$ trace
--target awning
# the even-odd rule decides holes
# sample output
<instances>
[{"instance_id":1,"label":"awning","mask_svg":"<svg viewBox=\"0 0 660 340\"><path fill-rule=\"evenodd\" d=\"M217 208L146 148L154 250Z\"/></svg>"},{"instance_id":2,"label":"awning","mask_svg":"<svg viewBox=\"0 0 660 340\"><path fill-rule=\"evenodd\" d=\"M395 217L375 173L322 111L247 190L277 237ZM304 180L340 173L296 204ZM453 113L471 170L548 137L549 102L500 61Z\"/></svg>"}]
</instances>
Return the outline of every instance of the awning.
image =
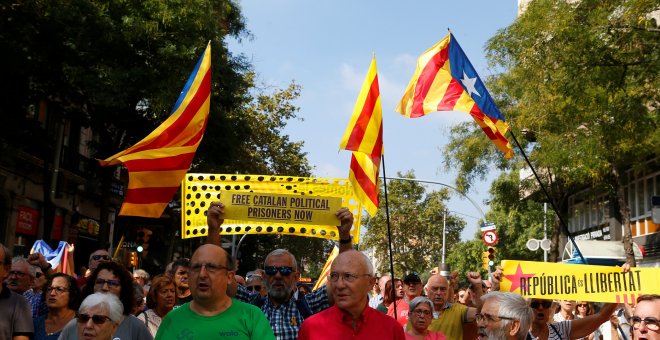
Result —
<instances>
[{"instance_id":1,"label":"awning","mask_svg":"<svg viewBox=\"0 0 660 340\"><path fill-rule=\"evenodd\" d=\"M619 241L587 240L575 240L578 246L580 251L588 264L599 265L620 265L626 262L626 257L623 243ZM562 262L567 263L585 264L581 259L574 248L573 243L569 241L566 245L562 257ZM633 250L635 258L638 261L643 258L642 252L637 244L633 242Z\"/></svg>"}]
</instances>

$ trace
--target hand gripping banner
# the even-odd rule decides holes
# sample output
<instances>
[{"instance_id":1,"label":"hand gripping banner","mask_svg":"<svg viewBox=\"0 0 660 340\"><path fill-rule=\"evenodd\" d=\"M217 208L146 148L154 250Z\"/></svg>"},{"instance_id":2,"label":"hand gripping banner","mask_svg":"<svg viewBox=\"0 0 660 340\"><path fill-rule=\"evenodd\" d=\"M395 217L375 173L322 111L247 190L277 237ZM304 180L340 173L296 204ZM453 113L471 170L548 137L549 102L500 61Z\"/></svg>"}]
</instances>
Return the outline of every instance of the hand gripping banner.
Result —
<instances>
[{"instance_id":1,"label":"hand gripping banner","mask_svg":"<svg viewBox=\"0 0 660 340\"><path fill-rule=\"evenodd\" d=\"M226 216L244 216L244 219L226 219L221 227L220 234L281 234L339 240L336 225L320 225L313 222L328 220L328 214L334 214L339 207L346 207L354 214L354 222L351 231L354 245L359 243L361 215L361 205L354 195L353 188L348 180L343 178L315 178L267 175L248 175L188 173L182 183L182 238L205 237L208 231L206 212L211 202L222 201L226 206Z\"/></svg>"}]
</instances>

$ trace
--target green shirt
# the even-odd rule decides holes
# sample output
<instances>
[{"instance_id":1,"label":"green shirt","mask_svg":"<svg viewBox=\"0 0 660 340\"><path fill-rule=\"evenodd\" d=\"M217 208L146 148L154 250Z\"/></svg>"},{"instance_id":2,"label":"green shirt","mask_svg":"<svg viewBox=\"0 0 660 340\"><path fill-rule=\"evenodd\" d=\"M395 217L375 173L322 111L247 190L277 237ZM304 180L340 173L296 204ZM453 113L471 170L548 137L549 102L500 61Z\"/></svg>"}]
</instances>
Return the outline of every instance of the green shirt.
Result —
<instances>
[{"instance_id":1,"label":"green shirt","mask_svg":"<svg viewBox=\"0 0 660 340\"><path fill-rule=\"evenodd\" d=\"M185 304L169 312L163 320L154 339L161 340L169 339L176 340L193 340L198 339L209 340L222 338L237 339L276 339L265 316L257 307L233 299L230 307L222 313L212 316L202 316L190 310L190 303Z\"/></svg>"}]
</instances>

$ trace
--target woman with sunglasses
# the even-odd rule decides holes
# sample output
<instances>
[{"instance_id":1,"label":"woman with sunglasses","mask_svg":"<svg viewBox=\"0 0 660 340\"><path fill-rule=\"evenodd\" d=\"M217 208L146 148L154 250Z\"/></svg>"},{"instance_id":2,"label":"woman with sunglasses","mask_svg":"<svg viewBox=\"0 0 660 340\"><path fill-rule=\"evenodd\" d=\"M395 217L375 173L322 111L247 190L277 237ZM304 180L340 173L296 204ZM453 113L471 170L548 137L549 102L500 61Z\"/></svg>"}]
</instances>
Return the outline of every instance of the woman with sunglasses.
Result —
<instances>
[{"instance_id":1,"label":"woman with sunglasses","mask_svg":"<svg viewBox=\"0 0 660 340\"><path fill-rule=\"evenodd\" d=\"M76 323L76 333L68 337L61 337L65 340L78 338L88 340L108 340L113 339L113 335L117 330L118 326L122 319L122 315L123 309L122 304L116 296L112 294L102 293L94 293L85 298L78 311Z\"/></svg>"},{"instance_id":2,"label":"woman with sunglasses","mask_svg":"<svg viewBox=\"0 0 660 340\"><path fill-rule=\"evenodd\" d=\"M83 296L88 296L97 293L109 293L118 297L123 307L123 316L114 336L120 339L145 340L153 340L153 336L149 331L146 325L135 316L130 314L133 308L134 303L133 292L133 278L131 273L122 265L116 262L111 261L100 263L90 276L87 284L83 289ZM75 331L75 323L69 323L62 332L62 335L71 336ZM74 336L69 339L76 339Z\"/></svg>"},{"instance_id":3,"label":"woman with sunglasses","mask_svg":"<svg viewBox=\"0 0 660 340\"><path fill-rule=\"evenodd\" d=\"M42 301L45 301L48 311L46 316L37 317L34 321L34 339L39 340L56 340L66 325L75 318L76 312L80 303L80 292L75 279L67 274L61 273L57 273L48 279L44 287L46 287L42 294Z\"/></svg>"},{"instance_id":4,"label":"woman with sunglasses","mask_svg":"<svg viewBox=\"0 0 660 340\"><path fill-rule=\"evenodd\" d=\"M605 304L599 313L594 314L581 319L568 320L559 322L552 322L551 319L556 306L552 300L536 299L530 299L530 306L534 312L532 326L529 334L532 339L547 340L566 340L587 337L592 333L604 322L608 320L610 315L617 307L616 303Z\"/></svg>"},{"instance_id":5,"label":"woman with sunglasses","mask_svg":"<svg viewBox=\"0 0 660 340\"><path fill-rule=\"evenodd\" d=\"M174 281L169 276L161 274L152 279L150 289L147 295L147 310L136 317L144 322L153 336L155 337L162 320L174 307L176 300L176 291Z\"/></svg>"},{"instance_id":6,"label":"woman with sunglasses","mask_svg":"<svg viewBox=\"0 0 660 340\"><path fill-rule=\"evenodd\" d=\"M576 301L576 310L575 317L579 319L584 318L587 316L594 314L594 307L591 302L583 301ZM600 334L597 328L595 331L588 336L579 340L592 340L596 339L596 340L600 339Z\"/></svg>"},{"instance_id":7,"label":"woman with sunglasses","mask_svg":"<svg viewBox=\"0 0 660 340\"><path fill-rule=\"evenodd\" d=\"M441 332L428 331L428 327L433 319L433 304L431 300L426 297L420 296L413 299L409 304L408 321L407 329L405 333L406 340L445 340L446 336Z\"/></svg>"}]
</instances>

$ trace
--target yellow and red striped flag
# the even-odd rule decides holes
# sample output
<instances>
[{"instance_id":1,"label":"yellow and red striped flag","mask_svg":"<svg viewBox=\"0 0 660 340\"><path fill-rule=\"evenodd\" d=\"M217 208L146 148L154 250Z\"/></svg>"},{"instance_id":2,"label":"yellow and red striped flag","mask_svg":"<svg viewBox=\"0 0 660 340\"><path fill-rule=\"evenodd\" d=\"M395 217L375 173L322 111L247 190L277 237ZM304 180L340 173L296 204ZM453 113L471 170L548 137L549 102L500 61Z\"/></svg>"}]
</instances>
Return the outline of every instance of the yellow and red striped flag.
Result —
<instances>
[{"instance_id":1,"label":"yellow and red striped flag","mask_svg":"<svg viewBox=\"0 0 660 340\"><path fill-rule=\"evenodd\" d=\"M208 118L210 106L211 70L211 46L210 41L184 87L169 117L157 128L145 138L131 147L104 160L99 160L100 166L110 166L123 163L129 171L128 187L119 215L125 215L158 218L177 191L190 166L204 133Z\"/></svg>"},{"instance_id":2,"label":"yellow and red striped flag","mask_svg":"<svg viewBox=\"0 0 660 340\"><path fill-rule=\"evenodd\" d=\"M327 283L327 278L330 273L330 271L332 263L339 253L339 247L335 246L329 256L321 272L317 281L312 290L315 290L321 287L325 284Z\"/></svg>"},{"instance_id":3,"label":"yellow and red striped flag","mask_svg":"<svg viewBox=\"0 0 660 340\"><path fill-rule=\"evenodd\" d=\"M372 217L376 214L379 203L379 187L378 178L380 162L380 158L383 152L383 142L382 113L375 56L373 57L367 74L354 109L351 119L340 144L340 149L353 151L350 167L349 179L359 200Z\"/></svg>"},{"instance_id":4,"label":"yellow and red striped flag","mask_svg":"<svg viewBox=\"0 0 660 340\"><path fill-rule=\"evenodd\" d=\"M422 54L418 59L416 71L411 80L402 99L395 110L405 116L412 118L420 117L432 112L441 111L459 111L469 113L495 145L504 153L506 158L513 158L513 148L505 136L509 127L483 83L460 46L451 33L445 38Z\"/></svg>"}]
</instances>

